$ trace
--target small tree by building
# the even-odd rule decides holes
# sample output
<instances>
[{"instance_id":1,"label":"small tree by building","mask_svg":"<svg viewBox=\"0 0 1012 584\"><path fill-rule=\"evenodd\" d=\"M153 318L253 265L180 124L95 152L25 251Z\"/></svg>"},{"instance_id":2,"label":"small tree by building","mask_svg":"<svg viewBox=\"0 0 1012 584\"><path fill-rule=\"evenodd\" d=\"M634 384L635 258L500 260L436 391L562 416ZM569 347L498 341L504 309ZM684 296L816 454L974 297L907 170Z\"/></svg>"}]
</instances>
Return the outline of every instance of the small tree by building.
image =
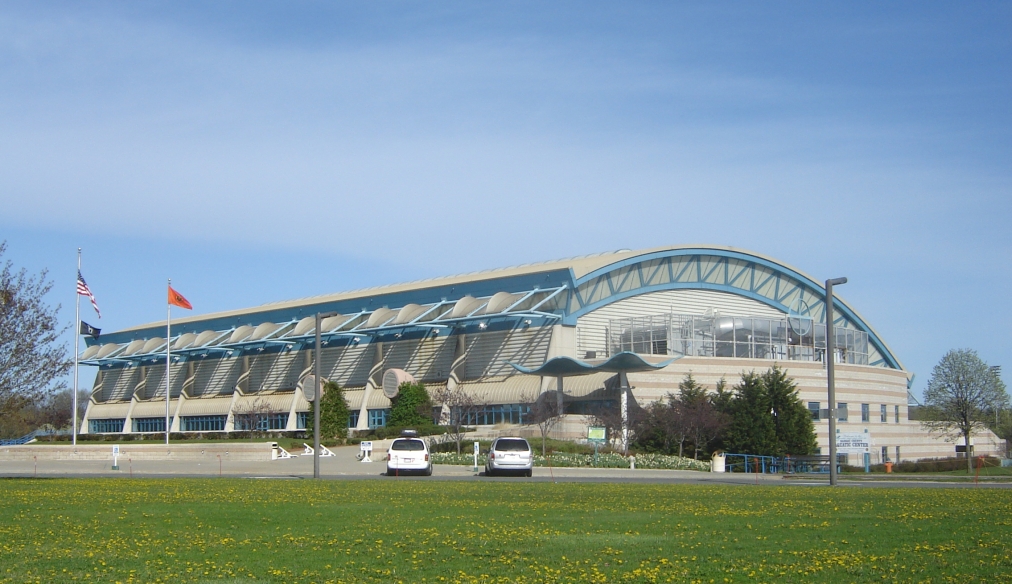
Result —
<instances>
[{"instance_id":1,"label":"small tree by building","mask_svg":"<svg viewBox=\"0 0 1012 584\"><path fill-rule=\"evenodd\" d=\"M527 423L536 426L541 434L542 444L542 455L546 456L546 442L549 434L556 425L561 421L562 413L558 407L556 392L545 392L536 397L529 397L524 400L529 407L529 412L527 418Z\"/></svg>"},{"instance_id":2,"label":"small tree by building","mask_svg":"<svg viewBox=\"0 0 1012 584\"><path fill-rule=\"evenodd\" d=\"M724 445L727 450L734 452L772 456L783 456L787 454L806 455L816 451L817 441L810 415L798 396L796 384L781 368L775 366L760 375L754 372L743 373L741 381L734 389L734 395L727 407L730 417L730 424L724 437Z\"/></svg>"},{"instance_id":3,"label":"small tree by building","mask_svg":"<svg viewBox=\"0 0 1012 584\"><path fill-rule=\"evenodd\" d=\"M350 412L343 390L335 381L327 381L323 386L323 392L320 398L320 433L322 439L345 441L348 435ZM311 404L310 416L315 415L312 408L316 404ZM311 430L312 420L309 424Z\"/></svg>"},{"instance_id":4,"label":"small tree by building","mask_svg":"<svg viewBox=\"0 0 1012 584\"><path fill-rule=\"evenodd\" d=\"M950 439L963 438L966 446L968 472L972 472L973 447L971 443L973 434L983 430L996 407L1008 407L1009 399L1005 386L1000 379L974 351L969 349L950 350L934 368L924 395L925 403L921 425L930 431L941 434Z\"/></svg>"},{"instance_id":5,"label":"small tree by building","mask_svg":"<svg viewBox=\"0 0 1012 584\"><path fill-rule=\"evenodd\" d=\"M405 382L398 385L399 393L392 400L391 412L387 422L389 426L399 427L429 425L433 423L431 399L424 385L420 382Z\"/></svg>"},{"instance_id":6,"label":"small tree by building","mask_svg":"<svg viewBox=\"0 0 1012 584\"><path fill-rule=\"evenodd\" d=\"M277 413L272 410L268 401L261 396L254 396L253 399L242 400L236 407L232 414L234 431L244 433L250 438L262 437L269 434L269 419L271 415Z\"/></svg>"},{"instance_id":7,"label":"small tree by building","mask_svg":"<svg viewBox=\"0 0 1012 584\"><path fill-rule=\"evenodd\" d=\"M778 455L790 454L799 455L808 455L817 451L818 445L811 414L799 397L796 383L790 378L784 370L776 365L761 375L761 381L770 403L770 410L773 416L774 429L777 440L777 449Z\"/></svg>"},{"instance_id":8,"label":"small tree by building","mask_svg":"<svg viewBox=\"0 0 1012 584\"><path fill-rule=\"evenodd\" d=\"M435 401L442 406L438 423L448 429L448 434L456 444L458 455L462 450L462 442L467 432L471 429L470 425L476 418L478 412L484 408L487 402L478 399L462 385L457 385L452 388L444 387L437 391L434 397Z\"/></svg>"},{"instance_id":9,"label":"small tree by building","mask_svg":"<svg viewBox=\"0 0 1012 584\"><path fill-rule=\"evenodd\" d=\"M761 376L754 372L742 373L741 381L734 389L734 397L730 405L731 420L725 439L725 447L732 452L765 455L776 455L779 451L775 425L770 413L771 405L768 395L764 388Z\"/></svg>"}]
</instances>

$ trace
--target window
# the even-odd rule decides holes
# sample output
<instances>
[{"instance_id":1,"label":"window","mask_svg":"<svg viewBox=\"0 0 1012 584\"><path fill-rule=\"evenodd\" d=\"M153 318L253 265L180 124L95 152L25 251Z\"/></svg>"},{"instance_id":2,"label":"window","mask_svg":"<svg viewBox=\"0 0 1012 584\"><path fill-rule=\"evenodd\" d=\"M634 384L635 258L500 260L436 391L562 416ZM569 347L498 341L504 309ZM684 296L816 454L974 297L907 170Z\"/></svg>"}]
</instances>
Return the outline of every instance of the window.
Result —
<instances>
[{"instance_id":1,"label":"window","mask_svg":"<svg viewBox=\"0 0 1012 584\"><path fill-rule=\"evenodd\" d=\"M390 409L370 409L368 412L368 424L369 428L386 427L387 419L390 413Z\"/></svg>"},{"instance_id":2,"label":"window","mask_svg":"<svg viewBox=\"0 0 1012 584\"><path fill-rule=\"evenodd\" d=\"M900 407L901 406L898 405L894 406L894 422L899 424L900 420ZM898 457L897 455L897 459L898 461Z\"/></svg>"},{"instance_id":3,"label":"window","mask_svg":"<svg viewBox=\"0 0 1012 584\"><path fill-rule=\"evenodd\" d=\"M888 456L888 447L886 446L882 446L881 449L881 462L885 463L889 461ZM885 407L884 405L883 408Z\"/></svg>"},{"instance_id":4,"label":"window","mask_svg":"<svg viewBox=\"0 0 1012 584\"><path fill-rule=\"evenodd\" d=\"M184 416L182 419L182 431L187 432L220 431L224 431L227 415L206 415L204 416Z\"/></svg>"},{"instance_id":5,"label":"window","mask_svg":"<svg viewBox=\"0 0 1012 584\"><path fill-rule=\"evenodd\" d=\"M89 431L92 433L122 433L125 422L125 418L122 419L97 419L89 420Z\"/></svg>"},{"instance_id":6,"label":"window","mask_svg":"<svg viewBox=\"0 0 1012 584\"><path fill-rule=\"evenodd\" d=\"M861 422L870 422L870 404L861 404Z\"/></svg>"},{"instance_id":7,"label":"window","mask_svg":"<svg viewBox=\"0 0 1012 584\"><path fill-rule=\"evenodd\" d=\"M155 418L136 418L132 419L132 431L140 433L165 432L165 418L161 417Z\"/></svg>"},{"instance_id":8,"label":"window","mask_svg":"<svg viewBox=\"0 0 1012 584\"><path fill-rule=\"evenodd\" d=\"M810 413L812 421L820 421L820 402L808 402L808 409Z\"/></svg>"},{"instance_id":9,"label":"window","mask_svg":"<svg viewBox=\"0 0 1012 584\"><path fill-rule=\"evenodd\" d=\"M349 413L349 421L348 428L356 428L358 425L360 417L360 411L356 410Z\"/></svg>"},{"instance_id":10,"label":"window","mask_svg":"<svg viewBox=\"0 0 1012 584\"><path fill-rule=\"evenodd\" d=\"M896 446L895 449L895 462L899 463L900 461L900 446Z\"/></svg>"},{"instance_id":11,"label":"window","mask_svg":"<svg viewBox=\"0 0 1012 584\"><path fill-rule=\"evenodd\" d=\"M496 404L482 407L470 412L462 414L459 408L450 414L453 420L460 419L463 415L463 424L468 425L493 425L501 423L514 424L522 424L530 410L529 406L521 404Z\"/></svg>"},{"instance_id":12,"label":"window","mask_svg":"<svg viewBox=\"0 0 1012 584\"><path fill-rule=\"evenodd\" d=\"M312 415L312 412L297 412L296 429L307 429L309 425L309 420Z\"/></svg>"},{"instance_id":13,"label":"window","mask_svg":"<svg viewBox=\"0 0 1012 584\"><path fill-rule=\"evenodd\" d=\"M880 415L881 419L879 420L883 423L887 423L887 406L884 404L882 404L880 410Z\"/></svg>"},{"instance_id":14,"label":"window","mask_svg":"<svg viewBox=\"0 0 1012 584\"><path fill-rule=\"evenodd\" d=\"M837 410L838 410L838 422L844 422L848 421L849 414L848 409L848 404L839 401Z\"/></svg>"}]
</instances>

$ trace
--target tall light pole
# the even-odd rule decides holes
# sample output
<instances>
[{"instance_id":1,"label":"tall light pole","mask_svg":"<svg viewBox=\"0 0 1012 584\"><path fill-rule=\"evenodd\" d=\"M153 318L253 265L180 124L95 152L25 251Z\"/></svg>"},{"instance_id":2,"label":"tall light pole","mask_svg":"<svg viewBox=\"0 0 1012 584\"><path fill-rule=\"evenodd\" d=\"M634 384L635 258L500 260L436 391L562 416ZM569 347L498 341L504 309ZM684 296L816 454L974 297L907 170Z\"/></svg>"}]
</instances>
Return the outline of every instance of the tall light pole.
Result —
<instances>
[{"instance_id":1,"label":"tall light pole","mask_svg":"<svg viewBox=\"0 0 1012 584\"><path fill-rule=\"evenodd\" d=\"M314 376L315 394L313 399L314 419L314 479L320 479L320 399L322 391L321 362L321 324L323 319L338 315L334 312L318 313L315 316L315 335Z\"/></svg>"},{"instance_id":2,"label":"tall light pole","mask_svg":"<svg viewBox=\"0 0 1012 584\"><path fill-rule=\"evenodd\" d=\"M829 423L830 477L830 486L837 486L837 453L836 428L837 414L836 410L834 369L835 361L835 334L833 328L834 318L833 313L833 286L847 283L847 277L826 280L825 284L826 328L826 358L828 391Z\"/></svg>"}]
</instances>

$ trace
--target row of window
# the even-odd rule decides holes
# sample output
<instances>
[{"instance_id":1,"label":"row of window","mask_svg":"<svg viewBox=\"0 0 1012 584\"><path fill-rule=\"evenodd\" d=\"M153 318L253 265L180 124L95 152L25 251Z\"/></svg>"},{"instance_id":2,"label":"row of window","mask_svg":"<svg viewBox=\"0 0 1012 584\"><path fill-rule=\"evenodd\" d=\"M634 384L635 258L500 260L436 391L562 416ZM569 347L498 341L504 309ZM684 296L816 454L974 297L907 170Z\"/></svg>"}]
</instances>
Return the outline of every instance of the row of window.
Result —
<instances>
[{"instance_id":1,"label":"row of window","mask_svg":"<svg viewBox=\"0 0 1012 584\"><path fill-rule=\"evenodd\" d=\"M808 408L811 414L813 421L820 421L823 417L823 410L821 410L821 402L808 402ZM837 402L837 420L841 422L847 422L849 418L848 404L844 402ZM861 422L871 422L871 408L870 404L861 404ZM879 415L880 422L885 424L888 420L888 412L887 405L881 403ZM900 406L895 404L893 413L894 415L894 423L899 423L900 419Z\"/></svg>"},{"instance_id":2,"label":"row of window","mask_svg":"<svg viewBox=\"0 0 1012 584\"><path fill-rule=\"evenodd\" d=\"M523 404L505 404L501 405L488 405L474 411L462 412L460 408L455 408L451 413L451 418L454 422L459 420L466 425L493 425L502 423L517 424L523 424L530 411L529 405Z\"/></svg>"},{"instance_id":3,"label":"row of window","mask_svg":"<svg viewBox=\"0 0 1012 584\"><path fill-rule=\"evenodd\" d=\"M187 432L218 431L224 431L227 415L211 415L209 416L185 416L181 419L182 431ZM122 433L125 423L124 417L115 419L89 419L89 432L94 433ZM140 433L165 432L165 418L137 418L132 420L132 431Z\"/></svg>"},{"instance_id":4,"label":"row of window","mask_svg":"<svg viewBox=\"0 0 1012 584\"><path fill-rule=\"evenodd\" d=\"M297 412L296 429L303 430L310 428L312 425L313 412ZM357 427L359 419L360 413L358 410L349 412L348 428L353 428Z\"/></svg>"},{"instance_id":5,"label":"row of window","mask_svg":"<svg viewBox=\"0 0 1012 584\"><path fill-rule=\"evenodd\" d=\"M270 413L266 414L244 414L235 416L234 425L236 431L250 431L254 430L259 431L282 430L286 429L289 415L286 413Z\"/></svg>"}]
</instances>

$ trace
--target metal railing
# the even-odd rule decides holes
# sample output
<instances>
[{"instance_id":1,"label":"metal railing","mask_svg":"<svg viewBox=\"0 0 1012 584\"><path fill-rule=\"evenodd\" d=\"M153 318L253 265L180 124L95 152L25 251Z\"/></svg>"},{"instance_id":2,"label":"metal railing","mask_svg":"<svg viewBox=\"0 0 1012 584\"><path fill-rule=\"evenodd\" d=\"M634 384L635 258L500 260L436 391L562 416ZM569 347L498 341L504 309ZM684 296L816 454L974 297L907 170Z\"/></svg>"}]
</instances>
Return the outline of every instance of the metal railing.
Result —
<instances>
[{"instance_id":1,"label":"metal railing","mask_svg":"<svg viewBox=\"0 0 1012 584\"><path fill-rule=\"evenodd\" d=\"M779 474L830 473L830 457L826 455L792 456L779 457L748 454L739 454L725 453L725 472L737 472L767 474ZM838 462L838 468L846 462L842 457Z\"/></svg>"},{"instance_id":2,"label":"metal railing","mask_svg":"<svg viewBox=\"0 0 1012 584\"><path fill-rule=\"evenodd\" d=\"M68 430L38 429L19 438L7 439L0 439L0 445L4 446L13 445L23 445L34 441L41 436L70 435L72 431Z\"/></svg>"}]
</instances>

